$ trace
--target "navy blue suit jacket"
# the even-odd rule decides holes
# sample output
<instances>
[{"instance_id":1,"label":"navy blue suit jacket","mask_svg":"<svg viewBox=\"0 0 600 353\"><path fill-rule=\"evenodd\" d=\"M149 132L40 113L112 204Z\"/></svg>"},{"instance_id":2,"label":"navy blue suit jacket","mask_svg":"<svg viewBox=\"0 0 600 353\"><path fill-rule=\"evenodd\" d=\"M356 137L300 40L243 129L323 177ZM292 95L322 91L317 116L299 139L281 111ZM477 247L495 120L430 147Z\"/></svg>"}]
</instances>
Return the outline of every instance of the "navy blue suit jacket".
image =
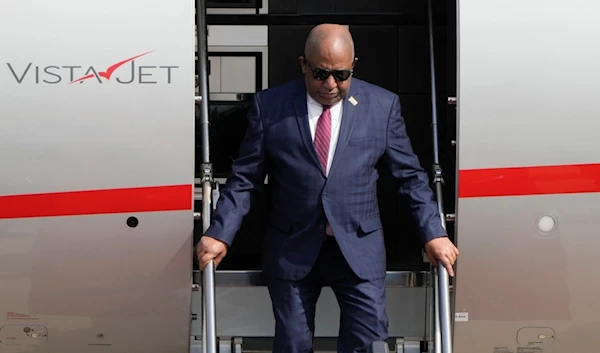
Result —
<instances>
[{"instance_id":1,"label":"navy blue suit jacket","mask_svg":"<svg viewBox=\"0 0 600 353\"><path fill-rule=\"evenodd\" d=\"M406 197L418 226L422 242L447 235L442 227L437 205L426 174L414 153L401 115L399 97L391 92L353 77L344 102L340 134L331 169L327 178L318 160L312 141L307 112L306 93L303 78L259 92L254 97L248 118L249 124L238 158L233 164L232 174L223 188L209 227L205 234L231 245L245 215L249 212L253 195L263 189L265 175L272 186L274 207L270 216L263 251L262 265L264 274L283 279L297 280L307 275L318 255L325 235L325 224L329 221L341 250L354 272L362 279L384 278L386 267L386 253L376 191L378 173L374 166L386 154L390 169L397 182L397 191ZM356 105L349 102L349 97L354 97Z\"/></svg>"}]
</instances>

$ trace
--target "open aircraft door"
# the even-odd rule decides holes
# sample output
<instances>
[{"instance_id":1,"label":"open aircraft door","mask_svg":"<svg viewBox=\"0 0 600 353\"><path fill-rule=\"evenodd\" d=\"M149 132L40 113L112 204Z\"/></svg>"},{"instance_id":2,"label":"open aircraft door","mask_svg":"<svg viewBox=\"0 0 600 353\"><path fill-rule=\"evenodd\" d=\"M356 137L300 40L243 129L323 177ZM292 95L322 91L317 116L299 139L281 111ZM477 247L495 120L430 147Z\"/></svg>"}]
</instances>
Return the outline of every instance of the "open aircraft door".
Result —
<instances>
[{"instance_id":1,"label":"open aircraft door","mask_svg":"<svg viewBox=\"0 0 600 353\"><path fill-rule=\"evenodd\" d=\"M24 0L0 2L0 212L0 353L78 353L101 352L113 353L188 352L189 346L193 235L194 130L194 3L182 0L108 0L99 2L60 0L45 2Z\"/></svg>"},{"instance_id":2,"label":"open aircraft door","mask_svg":"<svg viewBox=\"0 0 600 353\"><path fill-rule=\"evenodd\" d=\"M600 302L598 298L600 278L596 262L600 245L597 221L600 201L599 126L600 109L597 103L597 88L600 84L600 23L597 19L598 3L593 1L573 1L543 0L525 1L459 0L458 49L458 184L457 235L460 252L457 271L455 301L455 351L462 353L556 353L597 351L600 344Z\"/></svg>"},{"instance_id":3,"label":"open aircraft door","mask_svg":"<svg viewBox=\"0 0 600 353\"><path fill-rule=\"evenodd\" d=\"M202 234L209 228L212 210L217 202L219 184L213 177L213 169L210 152L209 86L208 69L209 65L207 35L206 7L205 0L196 0L196 24L198 48L197 54L198 94L196 101L199 106L199 120L201 159L198 168L200 172L199 182L201 190L196 200L201 202L201 212L195 216L201 221ZM210 262L195 278L197 291L201 291L202 331L200 347L193 352L206 353L240 353L244 351L242 338L224 336L229 339L221 340L218 333L217 314L218 299L216 288L216 279L222 276L222 283L228 283L227 276L235 277L240 275L256 285L260 280L260 274L250 272L216 271L214 263ZM450 294L450 280L446 270L441 264L436 268L431 268L430 294L429 313L429 323L432 327L431 336L427 350L431 353L452 353L452 329ZM431 104L433 144L434 178L433 183L439 205L439 210L444 228L446 228L446 216L444 212L442 190L443 178L439 159L437 123L437 104L435 76L433 20L431 1L427 1L427 41L430 60ZM409 342L397 341L393 350L398 353L421 353L421 345ZM368 353L389 353L388 342L373 342ZM231 281L232 286L240 285L235 281ZM265 315L272 316L271 311ZM237 322L241 326L243 322Z\"/></svg>"}]
</instances>

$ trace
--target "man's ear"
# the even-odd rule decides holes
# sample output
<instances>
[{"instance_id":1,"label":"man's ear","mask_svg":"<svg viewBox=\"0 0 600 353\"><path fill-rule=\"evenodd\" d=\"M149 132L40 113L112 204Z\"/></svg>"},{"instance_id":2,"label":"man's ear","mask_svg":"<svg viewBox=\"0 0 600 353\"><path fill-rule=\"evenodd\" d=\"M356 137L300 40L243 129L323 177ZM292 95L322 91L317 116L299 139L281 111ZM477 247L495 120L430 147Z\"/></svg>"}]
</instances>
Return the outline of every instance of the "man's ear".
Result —
<instances>
[{"instance_id":1,"label":"man's ear","mask_svg":"<svg viewBox=\"0 0 600 353\"><path fill-rule=\"evenodd\" d=\"M303 74L305 74L306 70L306 65L304 56L299 56L298 58L301 68Z\"/></svg>"}]
</instances>

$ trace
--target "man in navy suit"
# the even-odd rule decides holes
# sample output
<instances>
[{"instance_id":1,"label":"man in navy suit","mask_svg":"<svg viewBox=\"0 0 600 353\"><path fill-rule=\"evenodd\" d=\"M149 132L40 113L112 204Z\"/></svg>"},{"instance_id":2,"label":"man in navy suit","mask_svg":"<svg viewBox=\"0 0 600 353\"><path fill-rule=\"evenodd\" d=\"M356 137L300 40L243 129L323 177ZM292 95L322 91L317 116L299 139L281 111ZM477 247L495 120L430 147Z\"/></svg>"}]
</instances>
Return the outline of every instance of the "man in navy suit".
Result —
<instances>
[{"instance_id":1,"label":"man in navy suit","mask_svg":"<svg viewBox=\"0 0 600 353\"><path fill-rule=\"evenodd\" d=\"M323 286L330 286L337 297L341 313L338 353L363 353L371 342L388 338L385 290L386 254L376 192L378 175L375 165L384 155L397 182L396 191L405 197L412 210L427 254L435 265L440 260L451 275L458 252L444 231L426 172L421 167L412 149L401 114L399 96L382 88L352 77L353 69L356 62L352 37L346 27L324 23L314 28L307 38L304 57L299 58L304 78L259 92L254 96L247 133L230 177L222 191L209 228L198 244L197 255L202 269L212 259L216 266L223 259L251 205L253 195L262 190L266 174L272 184L274 208L270 216L263 252L263 272L267 278L276 323L274 353L311 353L316 303Z\"/></svg>"}]
</instances>

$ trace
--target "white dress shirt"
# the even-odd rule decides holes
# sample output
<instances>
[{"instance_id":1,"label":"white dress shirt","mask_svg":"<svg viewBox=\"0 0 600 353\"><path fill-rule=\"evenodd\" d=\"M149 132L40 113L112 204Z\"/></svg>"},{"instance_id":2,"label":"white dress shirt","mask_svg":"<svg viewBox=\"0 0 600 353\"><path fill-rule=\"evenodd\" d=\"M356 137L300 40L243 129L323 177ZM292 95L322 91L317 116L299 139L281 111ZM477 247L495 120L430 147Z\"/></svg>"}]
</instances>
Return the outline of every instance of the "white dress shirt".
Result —
<instances>
[{"instance_id":1,"label":"white dress shirt","mask_svg":"<svg viewBox=\"0 0 600 353\"><path fill-rule=\"evenodd\" d=\"M343 110L342 100L334 105L332 105L330 109L331 117L331 137L329 149L327 169L326 173L328 174L331 167L339 135ZM315 100L307 93L307 100L308 116L312 140L314 143L317 123L323 111L323 106Z\"/></svg>"},{"instance_id":2,"label":"white dress shirt","mask_svg":"<svg viewBox=\"0 0 600 353\"><path fill-rule=\"evenodd\" d=\"M343 105L341 101L330 107L331 119L331 137L328 156L326 175L328 174L331 167L339 135L343 110ZM307 100L308 116L312 141L314 141L317 123L323 111L323 106L315 100L307 93ZM326 224L326 234L333 237L333 232L329 223Z\"/></svg>"}]
</instances>

